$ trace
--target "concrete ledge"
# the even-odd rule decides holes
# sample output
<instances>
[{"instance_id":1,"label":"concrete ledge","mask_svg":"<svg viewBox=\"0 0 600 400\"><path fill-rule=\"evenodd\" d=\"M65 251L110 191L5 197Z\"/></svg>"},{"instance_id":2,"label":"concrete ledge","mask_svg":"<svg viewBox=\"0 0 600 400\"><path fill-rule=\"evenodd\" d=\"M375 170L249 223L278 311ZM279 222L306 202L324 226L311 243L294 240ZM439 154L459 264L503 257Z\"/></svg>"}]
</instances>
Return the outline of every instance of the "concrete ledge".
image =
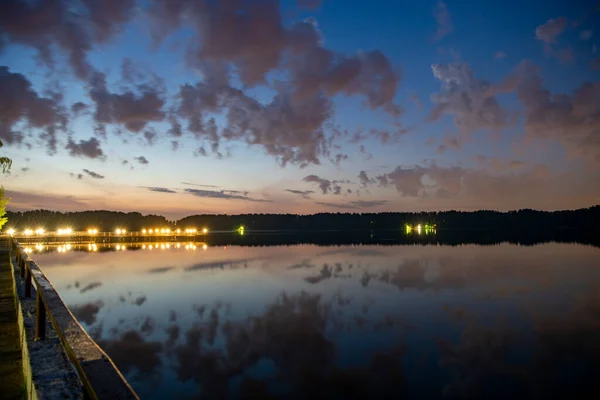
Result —
<instances>
[{"instance_id":1,"label":"concrete ledge","mask_svg":"<svg viewBox=\"0 0 600 400\"><path fill-rule=\"evenodd\" d=\"M46 318L46 338L42 340L35 340L35 324L36 294L34 287L31 298L24 298L24 283L19 275L14 258L11 255L11 263L16 306L23 362L23 372L28 399L84 399L83 386L67 356L64 351L58 336L48 318Z\"/></svg>"}]
</instances>

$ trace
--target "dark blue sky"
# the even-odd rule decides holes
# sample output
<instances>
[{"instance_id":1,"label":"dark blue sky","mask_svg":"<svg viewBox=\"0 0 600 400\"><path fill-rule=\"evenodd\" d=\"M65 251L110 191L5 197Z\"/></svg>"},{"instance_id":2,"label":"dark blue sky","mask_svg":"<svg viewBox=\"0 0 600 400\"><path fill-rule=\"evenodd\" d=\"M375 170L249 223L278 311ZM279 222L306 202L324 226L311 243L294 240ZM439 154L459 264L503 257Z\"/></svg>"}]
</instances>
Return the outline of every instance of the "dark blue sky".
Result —
<instances>
[{"instance_id":1,"label":"dark blue sky","mask_svg":"<svg viewBox=\"0 0 600 400\"><path fill-rule=\"evenodd\" d=\"M297 1L87 0L81 3L67 0L29 2L8 0L0 17L0 67L0 104L4 104L0 134L5 153L16 161L12 174L1 182L13 198L13 209L49 208L66 209L102 208L156 212L172 215L212 212L287 212L416 210L420 209L537 208L549 209L583 207L600 202L600 51L600 5L589 1L520 2L492 1Z\"/></svg>"}]
</instances>

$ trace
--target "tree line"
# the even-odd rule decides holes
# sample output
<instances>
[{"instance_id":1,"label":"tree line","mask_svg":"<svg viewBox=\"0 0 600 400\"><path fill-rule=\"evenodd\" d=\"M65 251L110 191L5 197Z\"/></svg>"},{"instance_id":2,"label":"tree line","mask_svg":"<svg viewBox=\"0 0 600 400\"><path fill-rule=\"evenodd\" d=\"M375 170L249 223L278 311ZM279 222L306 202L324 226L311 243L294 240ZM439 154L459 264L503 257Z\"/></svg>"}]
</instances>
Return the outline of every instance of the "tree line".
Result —
<instances>
[{"instance_id":1,"label":"tree line","mask_svg":"<svg viewBox=\"0 0 600 400\"><path fill-rule=\"evenodd\" d=\"M143 215L139 212L93 211L71 212L61 212L45 210L37 210L21 212L7 212L8 222L4 229L10 228L18 230L43 228L51 231L67 227L77 231L84 231L92 227L107 232L119 228L131 231L153 228L187 229L194 228L201 230L205 227L212 231L234 231L243 226L246 232L270 230L303 231L345 231L390 230L403 229L407 224L414 226L421 224L435 225L437 229L461 229L478 230L483 229L533 231L570 228L592 230L600 219L600 205L581 209L549 212L527 209L505 212L486 210L470 212L454 211L409 213L405 212L370 213L323 213L308 215L284 214L197 215L189 216L172 222L159 215Z\"/></svg>"}]
</instances>

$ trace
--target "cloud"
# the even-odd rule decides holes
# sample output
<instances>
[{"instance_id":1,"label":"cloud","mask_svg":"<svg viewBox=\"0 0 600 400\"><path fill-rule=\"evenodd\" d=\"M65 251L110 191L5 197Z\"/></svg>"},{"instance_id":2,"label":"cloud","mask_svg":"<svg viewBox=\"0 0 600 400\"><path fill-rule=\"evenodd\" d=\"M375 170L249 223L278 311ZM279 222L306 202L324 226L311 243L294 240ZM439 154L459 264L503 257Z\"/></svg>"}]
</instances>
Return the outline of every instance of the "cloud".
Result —
<instances>
[{"instance_id":1,"label":"cloud","mask_svg":"<svg viewBox=\"0 0 600 400\"><path fill-rule=\"evenodd\" d=\"M133 302L134 305L140 306L146 302L147 298L145 295L144 295L137 297Z\"/></svg>"},{"instance_id":2,"label":"cloud","mask_svg":"<svg viewBox=\"0 0 600 400\"><path fill-rule=\"evenodd\" d=\"M315 175L309 175L302 179L306 182L317 183L323 194L326 194L331 191L332 187L331 181L326 179L320 178L319 176Z\"/></svg>"},{"instance_id":3,"label":"cloud","mask_svg":"<svg viewBox=\"0 0 600 400\"><path fill-rule=\"evenodd\" d=\"M123 26L131 17L136 4L135 0L87 0L79 2L75 5L70 1L62 0L32 2L13 0L4 3L2 13L0 17L0 37L6 40L6 44L18 44L31 47L37 50L39 60L49 67L53 67L58 52L64 54L76 76L86 80L93 70L87 59L87 54L95 44L105 43L122 31Z\"/></svg>"},{"instance_id":4,"label":"cloud","mask_svg":"<svg viewBox=\"0 0 600 400\"><path fill-rule=\"evenodd\" d=\"M192 186L200 187L211 188L217 188L220 187L216 185L200 184L185 182L181 182L181 184Z\"/></svg>"},{"instance_id":5,"label":"cloud","mask_svg":"<svg viewBox=\"0 0 600 400\"><path fill-rule=\"evenodd\" d=\"M270 202L270 200L260 199L251 198L245 195L235 194L242 192L235 191L231 191L223 190L219 191L194 189L187 188L183 191L198 197L209 198L214 198L230 200L242 200L254 202Z\"/></svg>"},{"instance_id":6,"label":"cloud","mask_svg":"<svg viewBox=\"0 0 600 400\"><path fill-rule=\"evenodd\" d=\"M320 8L322 4L322 0L296 0L297 5L302 8L310 9L312 10Z\"/></svg>"},{"instance_id":7,"label":"cloud","mask_svg":"<svg viewBox=\"0 0 600 400\"><path fill-rule=\"evenodd\" d=\"M524 106L524 125L527 138L553 140L564 145L572 157L582 157L596 166L600 165L600 141L597 133L600 126L600 104L597 100L600 96L600 82L585 82L575 89L572 94L553 94L544 87L539 67L528 61L519 64L515 70L507 79L515 88L518 98Z\"/></svg>"},{"instance_id":8,"label":"cloud","mask_svg":"<svg viewBox=\"0 0 600 400\"><path fill-rule=\"evenodd\" d=\"M173 270L177 267L172 266L169 266L165 267L161 267L153 268L147 271L147 273L152 274L156 274L165 273L169 271Z\"/></svg>"},{"instance_id":9,"label":"cloud","mask_svg":"<svg viewBox=\"0 0 600 400\"><path fill-rule=\"evenodd\" d=\"M93 171L86 169L81 170L88 175L95 179L103 179L106 177L104 176L99 174Z\"/></svg>"},{"instance_id":10,"label":"cloud","mask_svg":"<svg viewBox=\"0 0 600 400\"><path fill-rule=\"evenodd\" d=\"M366 187L369 184L374 182L375 180L371 178L369 178L366 172L367 171L360 171L358 177L361 184L361 185Z\"/></svg>"},{"instance_id":11,"label":"cloud","mask_svg":"<svg viewBox=\"0 0 600 400\"><path fill-rule=\"evenodd\" d=\"M95 159L105 159L104 153L100 146L100 142L95 138L93 137L87 140L80 140L78 143L69 138L67 145L66 144L65 149L69 150L69 154L74 157L83 157Z\"/></svg>"},{"instance_id":12,"label":"cloud","mask_svg":"<svg viewBox=\"0 0 600 400\"><path fill-rule=\"evenodd\" d=\"M163 349L163 345L159 342L146 342L144 338L137 332L133 330L129 330L114 340L104 340L96 338L98 343L126 375L131 371L136 370L143 375L147 375L153 373L161 364L161 359L160 354Z\"/></svg>"},{"instance_id":13,"label":"cloud","mask_svg":"<svg viewBox=\"0 0 600 400\"><path fill-rule=\"evenodd\" d=\"M435 6L433 11L433 15L436 20L438 27L433 39L435 41L439 40L451 33L454 29L450 14L446 5L443 1L438 1Z\"/></svg>"},{"instance_id":14,"label":"cloud","mask_svg":"<svg viewBox=\"0 0 600 400\"><path fill-rule=\"evenodd\" d=\"M278 2L240 2L237 7L196 6L190 2L182 1L179 7L173 7L170 1L156 0L150 10L153 36L158 44L170 33L184 26L193 30L202 40L190 41L186 57L188 64L203 74L204 80L195 84L181 85L173 116L187 121L187 129L199 140L211 142L214 152L221 140L240 140L252 145L260 146L283 166L289 163L301 165L319 164L322 156L329 156L332 136L325 128L332 115L331 98L337 94L364 97L368 108L379 108L397 117L402 110L393 102L400 76L397 70L383 53L373 50L349 56L338 53L324 47L321 33L314 18L284 26ZM285 71L289 79L275 86L276 94L271 100L263 104L229 83L233 70L243 85L250 87L265 83L265 77L270 71ZM226 117L222 128L218 130L213 118L207 113L221 113ZM195 21L209 21L204 24Z\"/></svg>"},{"instance_id":15,"label":"cloud","mask_svg":"<svg viewBox=\"0 0 600 400\"><path fill-rule=\"evenodd\" d=\"M559 60L562 64L569 64L573 63L575 58L573 50L571 46L568 46L565 48L554 49L551 45L547 44L544 47L544 53L549 57L555 58Z\"/></svg>"},{"instance_id":16,"label":"cloud","mask_svg":"<svg viewBox=\"0 0 600 400\"><path fill-rule=\"evenodd\" d=\"M140 156L138 157L134 157L135 160L140 164L145 165L149 164L149 162L144 156Z\"/></svg>"},{"instance_id":17,"label":"cloud","mask_svg":"<svg viewBox=\"0 0 600 400\"><path fill-rule=\"evenodd\" d=\"M517 160L504 160L498 157L489 157L481 155L476 155L475 159L481 168L490 170L497 173L500 173L523 168L527 165L525 162Z\"/></svg>"},{"instance_id":18,"label":"cloud","mask_svg":"<svg viewBox=\"0 0 600 400\"><path fill-rule=\"evenodd\" d=\"M167 193L177 193L176 191L168 188L158 187L147 187L147 189L154 192Z\"/></svg>"},{"instance_id":19,"label":"cloud","mask_svg":"<svg viewBox=\"0 0 600 400\"><path fill-rule=\"evenodd\" d=\"M52 154L57 149L56 129L67 130L68 117L91 116L95 134L105 139L110 126L117 132L143 133L146 142L151 146L160 136L151 129L153 124L167 123L170 128L160 133L178 138L190 133L200 142L198 154L214 153L221 158L222 141L240 141L260 148L284 166L290 163L302 166L321 163L322 158L335 160L336 165L347 158L343 153L332 154L336 137L331 128L333 111L332 99L338 95L360 97L368 109L382 110L397 119L403 109L394 103L401 72L380 50L371 49L350 54L337 52L326 47L317 22L312 18L288 24L278 1L240 1L228 6L210 2L153 0L142 6L137 0L53 0L49 2L28 2L24 0L12 0L4 7L0 20L1 51L10 45L21 45L37 50L38 60L49 69L49 77L64 79L63 59L85 87L90 102L77 101L65 109L62 105L61 89L47 98L38 97L27 80L14 92L27 97L27 102L15 102L22 109L10 117L19 116L19 121L1 116L0 137L8 144L21 142L24 136L14 125L25 122L44 131L40 136ZM89 63L88 53L124 32L126 24L139 21L142 16L156 47L170 35L182 29L192 33L184 46L183 66L200 74L201 82L181 85L172 104L168 96L165 83L155 75L135 65L131 59L125 57L121 66L121 79L115 83ZM250 95L257 85L267 85L276 92L271 99L259 101ZM285 78L273 86L265 77L275 72ZM301 6L318 7L319 0L303 0ZM224 117L217 126L215 115ZM0 109L12 111L16 105ZM171 142L174 149L182 142ZM0 87L9 87L3 81Z\"/></svg>"},{"instance_id":20,"label":"cloud","mask_svg":"<svg viewBox=\"0 0 600 400\"><path fill-rule=\"evenodd\" d=\"M497 59L502 59L507 57L506 53L502 51L498 51L494 54L494 58Z\"/></svg>"},{"instance_id":21,"label":"cloud","mask_svg":"<svg viewBox=\"0 0 600 400\"><path fill-rule=\"evenodd\" d=\"M595 70L600 70L600 57L596 57L595 59L591 60L589 66L590 64L590 69Z\"/></svg>"},{"instance_id":22,"label":"cloud","mask_svg":"<svg viewBox=\"0 0 600 400\"><path fill-rule=\"evenodd\" d=\"M435 164L409 167L399 166L392 171L376 178L386 177L387 187L391 187L404 197L418 197L421 209L429 204L434 204L439 208L440 201L462 207L469 203L473 208L498 209L531 208L549 207L556 209L571 204L570 208L577 206L585 207L596 202L599 195L593 176L582 176L578 173L562 174L553 173L546 166L537 164L524 166L520 161L513 160L503 162L500 169L472 169L460 167L442 167ZM488 165L493 165L491 160L484 158L483 162Z\"/></svg>"},{"instance_id":23,"label":"cloud","mask_svg":"<svg viewBox=\"0 0 600 400\"><path fill-rule=\"evenodd\" d=\"M89 303L82 305L70 305L69 309L73 314L77 320L84 323L88 325L93 325L96 321L97 315L104 304L101 300L94 303Z\"/></svg>"},{"instance_id":24,"label":"cloud","mask_svg":"<svg viewBox=\"0 0 600 400\"><path fill-rule=\"evenodd\" d=\"M386 200L380 200L362 201L353 201L345 203L316 202L315 204L321 205L332 208L349 209L353 209L372 208L381 206L386 204L389 202Z\"/></svg>"},{"instance_id":25,"label":"cloud","mask_svg":"<svg viewBox=\"0 0 600 400\"><path fill-rule=\"evenodd\" d=\"M314 191L310 190L302 190L286 189L286 191L296 195L298 195L304 198L308 199L310 195L315 193Z\"/></svg>"},{"instance_id":26,"label":"cloud","mask_svg":"<svg viewBox=\"0 0 600 400\"><path fill-rule=\"evenodd\" d=\"M62 99L60 94L54 93L49 97L40 97L33 88L31 82L22 74L10 72L9 68L5 66L0 66L0 139L6 145L22 143L24 137L23 132L17 129L19 125L28 130L40 130L40 136L50 154L55 154L57 147L57 141L56 134L57 130L65 131L68 120L64 109L60 103ZM2 17L0 17L0 39L2 36ZM5 7L3 6L3 15L5 15Z\"/></svg>"},{"instance_id":27,"label":"cloud","mask_svg":"<svg viewBox=\"0 0 600 400\"><path fill-rule=\"evenodd\" d=\"M565 29L567 25L567 21L565 17L559 17L561 18L547 20L547 22L537 27L535 32L536 34L536 39L544 42L548 44L556 43L556 39Z\"/></svg>"},{"instance_id":28,"label":"cloud","mask_svg":"<svg viewBox=\"0 0 600 400\"><path fill-rule=\"evenodd\" d=\"M102 286L102 283L100 282L91 282L80 290L80 293L84 293L88 291L92 290L101 286Z\"/></svg>"},{"instance_id":29,"label":"cloud","mask_svg":"<svg viewBox=\"0 0 600 400\"><path fill-rule=\"evenodd\" d=\"M592 36L593 35L593 31L590 29L588 29L580 32L579 37L580 40L585 41L589 40Z\"/></svg>"},{"instance_id":30,"label":"cloud","mask_svg":"<svg viewBox=\"0 0 600 400\"><path fill-rule=\"evenodd\" d=\"M496 132L505 127L507 122L507 114L501 108L496 99L490 83L484 80L475 78L472 69L465 63L454 63L452 64L435 64L431 66L433 74L441 83L441 91L430 96L434 106L429 115L429 121L436 121L446 114L452 115L455 127L459 130L459 137L462 143L468 138L471 133L482 130L489 130Z\"/></svg>"},{"instance_id":31,"label":"cloud","mask_svg":"<svg viewBox=\"0 0 600 400\"><path fill-rule=\"evenodd\" d=\"M148 144L148 145L152 146L154 144L157 134L155 130L151 128L146 130L145 130L143 135Z\"/></svg>"},{"instance_id":32,"label":"cloud","mask_svg":"<svg viewBox=\"0 0 600 400\"><path fill-rule=\"evenodd\" d=\"M102 130L106 124L122 125L128 130L135 133L140 132L151 122L159 122L165 120L165 113L163 109L166 101L164 95L161 81L156 79L146 84L139 85L135 91L126 91L122 93L113 93L108 89L105 75L99 72L94 72L88 82L89 88L89 96L95 104L94 120Z\"/></svg>"},{"instance_id":33,"label":"cloud","mask_svg":"<svg viewBox=\"0 0 600 400\"><path fill-rule=\"evenodd\" d=\"M71 112L76 116L89 108L89 105L79 101L71 105Z\"/></svg>"}]
</instances>

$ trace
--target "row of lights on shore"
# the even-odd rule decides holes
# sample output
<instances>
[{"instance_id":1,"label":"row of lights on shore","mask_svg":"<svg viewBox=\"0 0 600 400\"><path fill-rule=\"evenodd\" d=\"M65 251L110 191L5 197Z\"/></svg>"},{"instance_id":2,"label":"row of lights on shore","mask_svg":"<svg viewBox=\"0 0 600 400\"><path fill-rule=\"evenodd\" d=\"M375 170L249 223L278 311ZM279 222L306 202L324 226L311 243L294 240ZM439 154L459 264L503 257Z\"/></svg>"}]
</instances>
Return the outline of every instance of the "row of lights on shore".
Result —
<instances>
[{"instance_id":1,"label":"row of lights on shore","mask_svg":"<svg viewBox=\"0 0 600 400\"><path fill-rule=\"evenodd\" d=\"M153 229L142 229L142 234L168 234L175 233L179 234L183 232L181 229L172 230L169 228L157 228ZM25 236L39 235L43 235L47 232L42 228L35 229L37 230L29 229L22 230ZM56 234L61 236L70 235L74 232L72 228L61 228L56 231ZM118 228L114 231L116 235L125 235L128 231L123 228ZM183 231L186 234L195 234L199 232L196 228L188 228ZM86 232L90 235L95 235L99 233L98 229L94 228L89 228ZM13 236L18 232L14 229L8 229L7 231L8 235ZM209 233L207 228L203 228L201 232L205 234Z\"/></svg>"}]
</instances>

